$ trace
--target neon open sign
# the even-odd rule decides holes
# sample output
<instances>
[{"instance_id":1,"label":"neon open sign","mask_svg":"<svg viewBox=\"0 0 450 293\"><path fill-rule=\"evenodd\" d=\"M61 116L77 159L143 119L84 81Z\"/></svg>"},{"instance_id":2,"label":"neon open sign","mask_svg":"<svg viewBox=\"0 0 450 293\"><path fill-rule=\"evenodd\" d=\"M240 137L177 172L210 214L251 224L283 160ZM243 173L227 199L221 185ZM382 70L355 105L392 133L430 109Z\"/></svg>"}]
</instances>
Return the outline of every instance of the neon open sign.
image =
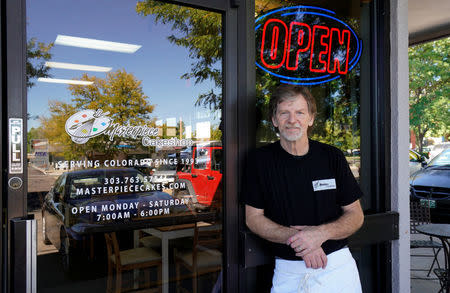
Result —
<instances>
[{"instance_id":1,"label":"neon open sign","mask_svg":"<svg viewBox=\"0 0 450 293\"><path fill-rule=\"evenodd\" d=\"M322 8L310 6L295 6L273 10L256 19L255 25L257 54L256 59L256 64L259 68L273 76L280 78L280 82L303 85L316 85L334 80L351 71L359 61L362 50L362 42L352 28L347 23L335 17L335 12Z\"/></svg>"}]
</instances>

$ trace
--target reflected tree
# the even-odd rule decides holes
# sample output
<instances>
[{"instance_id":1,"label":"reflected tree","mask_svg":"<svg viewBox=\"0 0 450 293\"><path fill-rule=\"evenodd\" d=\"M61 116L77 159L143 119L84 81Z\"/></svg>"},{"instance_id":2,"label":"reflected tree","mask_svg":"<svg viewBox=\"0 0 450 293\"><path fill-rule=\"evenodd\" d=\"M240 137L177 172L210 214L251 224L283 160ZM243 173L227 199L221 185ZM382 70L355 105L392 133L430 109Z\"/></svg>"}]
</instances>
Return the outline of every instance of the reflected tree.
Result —
<instances>
[{"instance_id":1,"label":"reflected tree","mask_svg":"<svg viewBox=\"0 0 450 293\"><path fill-rule=\"evenodd\" d=\"M27 133L27 153L31 153L31 141L34 139L39 139L43 138L42 132L42 128L40 127L34 128L36 127L31 127L29 131Z\"/></svg>"},{"instance_id":2,"label":"reflected tree","mask_svg":"<svg viewBox=\"0 0 450 293\"><path fill-rule=\"evenodd\" d=\"M49 143L55 147L55 152L52 154L56 157L62 157L67 160L74 159L78 159L85 154L82 147L72 142L70 136L65 131L65 125L66 121L72 114L76 112L76 108L71 104L59 101L49 101L49 107L50 117L40 116L41 128L41 136L49 140Z\"/></svg>"},{"instance_id":3,"label":"reflected tree","mask_svg":"<svg viewBox=\"0 0 450 293\"><path fill-rule=\"evenodd\" d=\"M92 85L70 85L69 90L72 95L72 102L68 103L57 101L51 101L49 107L50 117L42 117L41 120L44 136L48 138L50 142L61 147L62 151L56 154L62 156L66 159L79 159L82 155L91 158L97 155L117 156L121 153L127 152L127 150L117 148L118 144L140 145L140 141L132 141L116 136L111 142L108 136L102 135L92 138L84 144L77 144L72 142L70 137L65 130L65 124L68 118L75 113L82 110L90 109L94 110L101 109L105 112L109 112L113 122L128 126L143 125L154 126L154 121L150 119L150 115L153 111L155 106L149 103L149 97L145 95L142 88L141 81L137 80L132 73L127 73L123 68L116 71L108 73L104 79L84 74L80 80L93 81Z\"/></svg>"},{"instance_id":4,"label":"reflected tree","mask_svg":"<svg viewBox=\"0 0 450 293\"><path fill-rule=\"evenodd\" d=\"M168 24L172 25L173 34L169 35L168 39L174 44L187 48L193 61L190 72L184 74L180 77L187 79L194 79L196 83L211 79L218 89L222 87L222 73L217 65L222 59L222 22L220 14L151 0L144 1L138 1L136 8L137 13L143 16L153 15L156 23ZM320 111L317 121L313 137L318 140L336 145L344 150L359 148L359 65L348 75L333 81L322 87L314 87L312 90L318 101ZM264 143L276 140L277 136L269 119L268 106L271 94L280 81L268 73L258 69L256 73L256 122L257 136L260 142ZM200 95L197 100L196 105L206 106L213 110L219 109L222 104L222 95L213 90ZM264 14L269 10L282 6L299 5L296 1L289 1L257 0L255 4L256 9L255 13L256 17ZM347 19L346 21L352 25L358 32L358 23L356 19ZM301 63L300 67L306 67L305 63Z\"/></svg>"},{"instance_id":5,"label":"reflected tree","mask_svg":"<svg viewBox=\"0 0 450 293\"><path fill-rule=\"evenodd\" d=\"M142 82L136 79L134 75L125 71L123 68L116 71L108 73L105 79L85 74L79 79L86 81L90 81L94 83L88 86L76 85L70 85L69 88L75 108L79 110L90 109L94 110L99 109L110 112L110 117L117 123L125 125L136 125L146 123L154 109L154 105L148 103L148 96L145 95L142 88Z\"/></svg>"},{"instance_id":6,"label":"reflected tree","mask_svg":"<svg viewBox=\"0 0 450 293\"><path fill-rule=\"evenodd\" d=\"M360 149L360 126L359 89L360 67L356 66L354 70L341 78L328 83L326 87L313 88L311 93L316 97L318 109L318 114L315 121L313 131L312 138L322 142L334 145L344 151L354 149Z\"/></svg>"},{"instance_id":7,"label":"reflected tree","mask_svg":"<svg viewBox=\"0 0 450 293\"><path fill-rule=\"evenodd\" d=\"M196 106L205 106L213 110L221 109L222 99L222 72L221 68L222 54L222 28L221 15L218 13L150 0L137 1L136 12L143 16L154 15L156 23L171 24L174 33L168 36L168 40L172 43L189 49L189 56L193 60L190 71L182 75L181 78L194 80L195 84L208 80L212 81L219 90L218 92L212 89L208 92L200 94L196 102Z\"/></svg>"},{"instance_id":8,"label":"reflected tree","mask_svg":"<svg viewBox=\"0 0 450 293\"><path fill-rule=\"evenodd\" d=\"M212 125L210 130L211 132L211 140L214 141L221 141L222 139L222 132L220 128L220 125Z\"/></svg>"},{"instance_id":9,"label":"reflected tree","mask_svg":"<svg viewBox=\"0 0 450 293\"><path fill-rule=\"evenodd\" d=\"M360 91L359 87L360 79L360 66L356 65L352 70L336 79L326 83L310 87L311 92L316 99L318 112L313 128L310 134L313 139L339 147L343 151L360 148L360 132L359 128L360 114L359 103ZM258 129L257 136L261 145L278 139L273 129L268 110L268 105L271 94L279 82L277 78L258 67L256 71L256 97ZM257 17L265 14L270 10L283 6L300 5L294 1L282 4L277 1L260 1L256 3L256 8L262 9L257 13ZM299 54L298 73L297 77L310 77L310 51ZM261 63L260 56L262 45L262 30L258 29L256 33L256 56ZM312 15L302 15L302 21L309 23L319 24L323 21L319 17ZM275 70L277 75L294 77L293 72L288 70L284 65ZM345 47L335 45L331 58L345 55ZM357 19L343 17L342 19L357 31L359 30L359 23ZM358 48L354 45L349 48L350 56L355 55ZM270 46L264 46L264 51L269 55ZM284 47L283 43L279 43L278 48ZM258 24L264 23L264 20L259 19Z\"/></svg>"},{"instance_id":10,"label":"reflected tree","mask_svg":"<svg viewBox=\"0 0 450 293\"><path fill-rule=\"evenodd\" d=\"M47 44L41 42L37 42L35 38L31 38L27 43L27 49L26 72L26 78L27 88L32 88L35 84L32 80L36 78L43 77L50 77L49 71L49 67L45 66L45 62L51 59L52 55L51 55L50 51L54 44L53 43Z\"/></svg>"}]
</instances>

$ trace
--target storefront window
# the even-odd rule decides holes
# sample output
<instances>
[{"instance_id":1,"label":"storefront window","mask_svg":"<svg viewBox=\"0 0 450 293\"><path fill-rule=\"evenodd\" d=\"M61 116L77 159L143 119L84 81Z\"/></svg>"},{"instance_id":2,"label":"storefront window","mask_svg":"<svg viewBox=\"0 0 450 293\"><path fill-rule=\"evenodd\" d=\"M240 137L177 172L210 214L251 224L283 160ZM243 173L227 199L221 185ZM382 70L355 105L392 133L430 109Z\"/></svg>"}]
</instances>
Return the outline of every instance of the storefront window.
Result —
<instances>
[{"instance_id":1,"label":"storefront window","mask_svg":"<svg viewBox=\"0 0 450 293\"><path fill-rule=\"evenodd\" d=\"M361 159L361 98L368 98L367 91L363 86L362 78L368 78L361 69L370 49L365 40L368 36L363 36L370 23L362 17L364 10L368 10L368 4L360 1L346 1L345 3L329 1L308 1L307 3L299 1L256 1L256 21L255 25L256 41L256 78L258 122L257 135L257 144L264 144L278 139L269 119L268 106L270 96L276 86L283 83L297 84L309 87L317 103L317 113L310 137L315 140L336 146L344 152L355 177L360 181Z\"/></svg>"},{"instance_id":2,"label":"storefront window","mask_svg":"<svg viewBox=\"0 0 450 293\"><path fill-rule=\"evenodd\" d=\"M285 1L264 0L255 2L256 113L257 125L256 144L260 146L273 142L279 139L272 125L269 113L269 100L274 89L279 85L285 83L298 84L309 88L317 103L317 113L309 138L338 147L344 153L353 174L359 183L364 195L361 199L362 208L366 214L376 211L378 199L372 188L375 176L373 134L376 126L372 124L374 113L379 110L374 108L373 100L375 96L373 70L371 63L374 59L372 48L378 42L373 32L375 1ZM363 286L363 292L371 292L375 287L374 271L377 247L368 245L364 247L351 247L352 254L356 260Z\"/></svg>"},{"instance_id":3,"label":"storefront window","mask_svg":"<svg viewBox=\"0 0 450 293\"><path fill-rule=\"evenodd\" d=\"M222 131L220 127L222 118L222 14L151 0L141 1L27 1L28 164L28 208L38 221L38 292L104 292L109 288L123 287L131 289L161 287L162 292L174 292L178 287L209 292L221 283L222 245Z\"/></svg>"}]
</instances>

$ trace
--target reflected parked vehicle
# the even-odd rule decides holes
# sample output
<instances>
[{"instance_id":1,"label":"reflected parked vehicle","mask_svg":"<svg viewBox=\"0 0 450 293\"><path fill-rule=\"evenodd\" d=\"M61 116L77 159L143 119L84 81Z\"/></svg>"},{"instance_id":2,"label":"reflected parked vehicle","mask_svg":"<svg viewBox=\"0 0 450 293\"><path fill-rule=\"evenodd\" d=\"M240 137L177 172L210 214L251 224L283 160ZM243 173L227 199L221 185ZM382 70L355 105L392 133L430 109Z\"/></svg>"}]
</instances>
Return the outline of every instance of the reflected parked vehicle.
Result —
<instances>
[{"instance_id":1,"label":"reflected parked vehicle","mask_svg":"<svg viewBox=\"0 0 450 293\"><path fill-rule=\"evenodd\" d=\"M450 149L446 149L432 160L422 169L411 176L410 181L411 201L419 201L422 205L430 207L431 217L431 221L437 223L450 223Z\"/></svg>"},{"instance_id":2,"label":"reflected parked vehicle","mask_svg":"<svg viewBox=\"0 0 450 293\"><path fill-rule=\"evenodd\" d=\"M161 165L154 169L153 170L152 174L153 182L156 183L160 183L166 185L175 181L176 173L176 165Z\"/></svg>"},{"instance_id":3,"label":"reflected parked vehicle","mask_svg":"<svg viewBox=\"0 0 450 293\"><path fill-rule=\"evenodd\" d=\"M171 195L157 190L159 185L152 182L151 176L146 176L137 170L132 168L126 169L94 169L66 172L57 179L54 185L45 197L42 208L43 239L46 244L52 244L60 251L62 264L65 271L71 271L78 240L82 240L84 235L88 234L96 229L108 227L118 229L119 225L124 225L131 227L140 221L172 215L181 212L188 212L187 207L182 202L173 199Z\"/></svg>"},{"instance_id":4,"label":"reflected parked vehicle","mask_svg":"<svg viewBox=\"0 0 450 293\"><path fill-rule=\"evenodd\" d=\"M206 144L199 144L194 146L192 154L191 164L187 167L177 173L177 182L186 183L186 189L174 190L173 197L180 198L187 198L189 209L196 211L202 211L221 206L222 191L220 183L222 179L222 145L218 142L211 142Z\"/></svg>"},{"instance_id":5,"label":"reflected parked vehicle","mask_svg":"<svg viewBox=\"0 0 450 293\"><path fill-rule=\"evenodd\" d=\"M444 150L450 148L450 142L444 142L442 143L441 143L430 146L430 150L429 155L430 160L432 159L439 154Z\"/></svg>"},{"instance_id":6,"label":"reflected parked vehicle","mask_svg":"<svg viewBox=\"0 0 450 293\"><path fill-rule=\"evenodd\" d=\"M421 169L422 167L426 166L426 162L427 162L426 158L415 151L410 149L409 152L409 174L410 176L414 173Z\"/></svg>"}]
</instances>

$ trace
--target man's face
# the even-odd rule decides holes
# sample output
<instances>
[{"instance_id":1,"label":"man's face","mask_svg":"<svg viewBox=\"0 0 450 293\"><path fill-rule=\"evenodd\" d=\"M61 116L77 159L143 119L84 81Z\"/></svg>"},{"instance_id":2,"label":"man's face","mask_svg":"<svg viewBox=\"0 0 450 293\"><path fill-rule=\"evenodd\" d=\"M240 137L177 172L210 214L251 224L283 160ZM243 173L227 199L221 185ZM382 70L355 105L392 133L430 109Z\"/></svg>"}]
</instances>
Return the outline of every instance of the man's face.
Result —
<instances>
[{"instance_id":1,"label":"man's face","mask_svg":"<svg viewBox=\"0 0 450 293\"><path fill-rule=\"evenodd\" d=\"M278 104L277 110L275 115L272 119L274 126L278 128L281 138L286 140L292 142L299 140L304 136L302 135L307 135L307 131L308 127L312 126L314 121L314 116L309 113L307 103L303 96L299 95L298 97L291 99L286 100Z\"/></svg>"}]
</instances>

